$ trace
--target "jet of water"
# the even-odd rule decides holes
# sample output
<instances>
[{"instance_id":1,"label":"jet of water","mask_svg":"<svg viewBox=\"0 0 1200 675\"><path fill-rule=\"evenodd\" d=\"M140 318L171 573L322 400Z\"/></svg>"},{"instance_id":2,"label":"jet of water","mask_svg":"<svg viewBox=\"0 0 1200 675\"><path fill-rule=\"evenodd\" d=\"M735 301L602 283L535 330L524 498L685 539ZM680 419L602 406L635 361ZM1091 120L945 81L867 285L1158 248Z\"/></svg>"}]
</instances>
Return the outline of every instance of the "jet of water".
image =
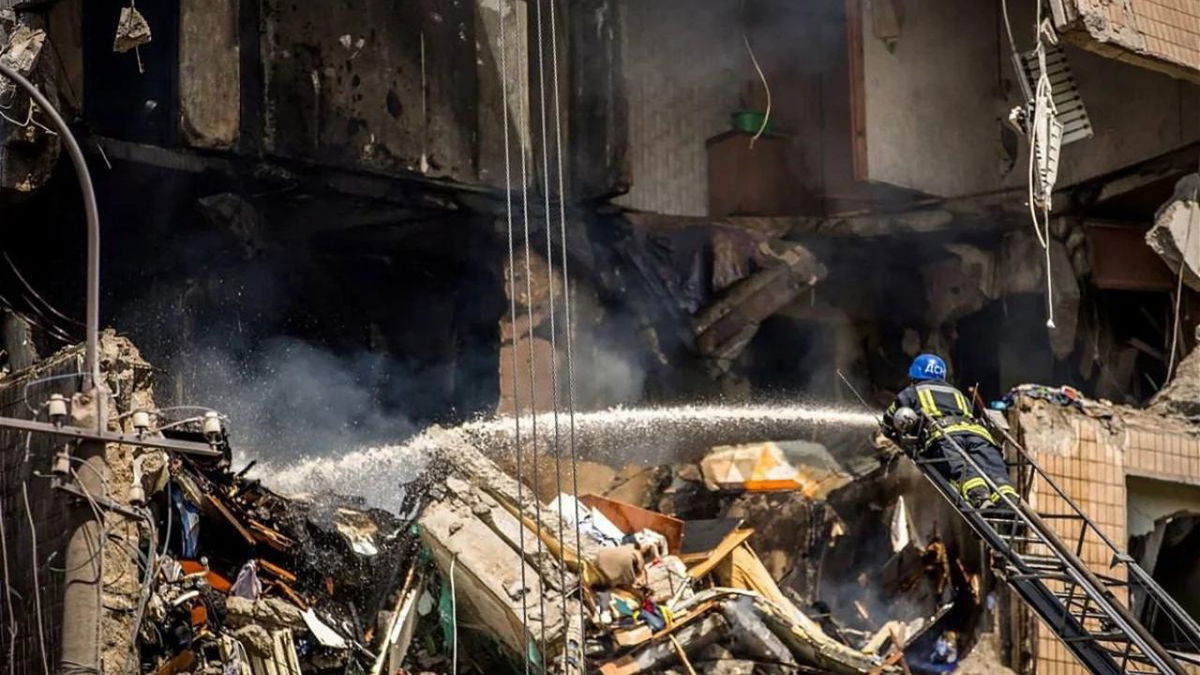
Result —
<instances>
[{"instance_id":1,"label":"jet of water","mask_svg":"<svg viewBox=\"0 0 1200 675\"><path fill-rule=\"evenodd\" d=\"M574 414L573 434L578 458L618 465L633 462L656 464L694 460L715 445L809 437L820 432L844 432L863 439L878 420L868 413L837 408L782 404L757 405L695 405L668 407L619 408ZM570 416L559 412L557 440L553 413L515 417L501 416L474 421L452 428L432 427L403 444L355 450L338 456L305 459L284 467L261 467L259 474L267 484L283 492L330 491L362 497L384 508L394 507L400 501L399 485L416 477L426 465L433 450L465 442L494 457L514 451L518 420L520 424L522 452L569 456L572 429Z\"/></svg>"}]
</instances>

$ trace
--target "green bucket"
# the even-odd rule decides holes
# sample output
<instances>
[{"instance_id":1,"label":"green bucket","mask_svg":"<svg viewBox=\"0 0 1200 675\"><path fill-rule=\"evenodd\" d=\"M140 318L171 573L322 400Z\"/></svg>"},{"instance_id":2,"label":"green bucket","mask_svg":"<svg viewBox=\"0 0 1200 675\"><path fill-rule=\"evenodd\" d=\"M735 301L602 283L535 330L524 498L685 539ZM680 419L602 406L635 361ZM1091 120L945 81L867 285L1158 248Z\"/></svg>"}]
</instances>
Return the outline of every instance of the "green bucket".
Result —
<instances>
[{"instance_id":1,"label":"green bucket","mask_svg":"<svg viewBox=\"0 0 1200 675\"><path fill-rule=\"evenodd\" d=\"M758 133L762 128L764 132L771 132L772 128L769 120L764 130L763 125L767 113L760 111L741 110L737 111L732 114L732 120L734 128L740 131L748 133Z\"/></svg>"}]
</instances>

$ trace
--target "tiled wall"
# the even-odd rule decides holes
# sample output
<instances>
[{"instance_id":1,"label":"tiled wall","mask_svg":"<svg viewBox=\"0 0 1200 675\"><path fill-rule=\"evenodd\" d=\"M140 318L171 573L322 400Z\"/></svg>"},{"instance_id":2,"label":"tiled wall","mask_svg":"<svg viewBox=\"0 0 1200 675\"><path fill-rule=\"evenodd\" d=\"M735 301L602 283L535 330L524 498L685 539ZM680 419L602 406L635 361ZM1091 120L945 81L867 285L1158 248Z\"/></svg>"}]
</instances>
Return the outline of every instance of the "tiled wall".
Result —
<instances>
[{"instance_id":1,"label":"tiled wall","mask_svg":"<svg viewBox=\"0 0 1200 675\"><path fill-rule=\"evenodd\" d=\"M1193 0L1131 0L1130 4L1136 21L1136 27L1143 35L1147 52L1166 60L1200 70L1200 4Z\"/></svg>"},{"instance_id":2,"label":"tiled wall","mask_svg":"<svg viewBox=\"0 0 1200 675\"><path fill-rule=\"evenodd\" d=\"M1192 484L1200 484L1200 438L1178 431L1152 428L1149 424L1127 426L1123 432L1113 436L1097 420L1081 415L1070 415L1068 419L1074 436L1073 442L1058 444L1053 450L1038 452L1036 447L1029 448L1046 473L1073 499L1123 551L1127 543L1127 515L1126 476L1131 475ZM1052 633L1039 623L1036 641L1038 656L1036 670L1038 675L1074 675L1087 673ZM1098 540L1085 540L1081 558L1095 571L1123 578L1123 570L1108 568L1110 554ZM1031 502L1041 511L1055 503L1052 489L1044 482L1035 483ZM1063 538L1073 542L1078 538L1078 525L1059 520L1056 527ZM1045 422L1022 418L1021 425L1029 432L1029 425Z\"/></svg>"},{"instance_id":3,"label":"tiled wall","mask_svg":"<svg viewBox=\"0 0 1200 675\"><path fill-rule=\"evenodd\" d=\"M1107 39L1131 50L1194 69L1200 69L1200 5L1194 0L1127 0L1123 2L1113 2L1109 0L1076 0L1077 9L1098 29L1092 31L1093 35L1102 32Z\"/></svg>"},{"instance_id":4,"label":"tiled wall","mask_svg":"<svg viewBox=\"0 0 1200 675\"><path fill-rule=\"evenodd\" d=\"M693 0L628 0L622 3L625 63L629 105L629 133L632 186L628 194L616 201L623 206L673 215L699 216L708 214L707 139L730 128L730 115L738 108L742 87L755 76L745 51L738 25L736 0L723 0L698 3Z\"/></svg>"}]
</instances>

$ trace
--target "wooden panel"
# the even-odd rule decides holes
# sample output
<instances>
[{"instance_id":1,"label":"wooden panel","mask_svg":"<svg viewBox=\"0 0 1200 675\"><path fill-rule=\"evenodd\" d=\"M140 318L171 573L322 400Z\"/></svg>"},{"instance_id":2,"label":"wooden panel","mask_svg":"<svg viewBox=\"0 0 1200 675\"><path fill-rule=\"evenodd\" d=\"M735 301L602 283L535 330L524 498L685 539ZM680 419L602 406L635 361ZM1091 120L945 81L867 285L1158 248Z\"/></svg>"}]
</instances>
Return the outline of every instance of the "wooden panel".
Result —
<instances>
[{"instance_id":1,"label":"wooden panel","mask_svg":"<svg viewBox=\"0 0 1200 675\"><path fill-rule=\"evenodd\" d=\"M1091 247L1093 268L1092 281L1099 288L1117 290L1174 291L1175 279L1170 270L1145 242L1145 231L1139 228L1097 225L1088 225L1087 232Z\"/></svg>"},{"instance_id":2,"label":"wooden panel","mask_svg":"<svg viewBox=\"0 0 1200 675\"><path fill-rule=\"evenodd\" d=\"M646 528L665 536L670 554L678 554L682 542L683 524L682 520L596 495L582 495L579 500L589 507L597 509L615 525L628 535Z\"/></svg>"},{"instance_id":3,"label":"wooden panel","mask_svg":"<svg viewBox=\"0 0 1200 675\"><path fill-rule=\"evenodd\" d=\"M808 184L803 177L795 175L789 159L791 144L785 137L764 135L751 144L753 134L737 131L730 131L707 140L708 160L709 216L743 215L767 216L812 213L815 209L814 201L801 186Z\"/></svg>"}]
</instances>

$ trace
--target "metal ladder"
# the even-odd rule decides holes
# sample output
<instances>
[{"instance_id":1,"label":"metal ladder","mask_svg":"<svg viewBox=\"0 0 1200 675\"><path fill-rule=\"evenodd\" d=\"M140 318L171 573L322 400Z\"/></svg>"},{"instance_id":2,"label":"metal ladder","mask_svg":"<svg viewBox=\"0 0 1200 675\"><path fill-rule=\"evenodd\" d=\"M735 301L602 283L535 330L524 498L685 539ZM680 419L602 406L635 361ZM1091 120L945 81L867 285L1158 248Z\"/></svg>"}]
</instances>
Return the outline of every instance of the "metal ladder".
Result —
<instances>
[{"instance_id":1,"label":"metal ladder","mask_svg":"<svg viewBox=\"0 0 1200 675\"><path fill-rule=\"evenodd\" d=\"M985 417L994 434L1002 434L1011 453L1008 467L1018 469L1015 485L1024 499L1001 495L1007 509L977 509L968 504L940 468L949 460L943 457L916 457L914 463L993 552L993 568L1090 672L1100 674L1137 673L1183 675L1188 672L1181 663L1200 664L1200 626L1126 553L1117 547L1011 436ZM1109 574L1093 573L1080 558L1088 541L1103 547L1110 559ZM1053 503L1029 507L1027 499L1036 478L1049 486ZM950 434L946 434L955 453L996 491L998 487ZM1169 635L1168 648L1138 618L1128 598L1133 598L1150 625L1160 627L1159 635ZM1051 520L1066 527L1079 526L1078 535L1065 535L1069 544L1048 524Z\"/></svg>"}]
</instances>

